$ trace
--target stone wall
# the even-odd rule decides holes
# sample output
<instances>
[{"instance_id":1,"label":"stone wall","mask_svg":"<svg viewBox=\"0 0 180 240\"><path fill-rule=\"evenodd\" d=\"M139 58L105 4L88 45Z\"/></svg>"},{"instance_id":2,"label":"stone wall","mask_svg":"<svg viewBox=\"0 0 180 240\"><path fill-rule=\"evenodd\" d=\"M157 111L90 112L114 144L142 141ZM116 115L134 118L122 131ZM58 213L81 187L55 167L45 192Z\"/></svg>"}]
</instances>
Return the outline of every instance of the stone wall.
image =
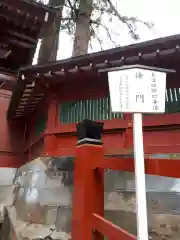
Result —
<instances>
[{"instance_id":1,"label":"stone wall","mask_svg":"<svg viewBox=\"0 0 180 240\"><path fill-rule=\"evenodd\" d=\"M6 217L3 229L3 234L10 232L9 240L14 233L17 239L36 239L43 238L50 234L54 240L66 240L70 239L71 232L73 180L74 159L65 157L63 158L39 158L23 166L14 173L14 181L7 180L11 186L7 187L3 185L3 179L0 183L4 189L4 194L0 194L0 201L6 206ZM176 179L151 176L147 175L147 193L148 213L149 231L150 235L153 240L169 240L167 239L179 240L180 232L180 181ZM136 210L134 174L125 172L115 171L105 171L105 217L114 223L136 235ZM6 200L2 196L7 195Z\"/></svg>"},{"instance_id":2,"label":"stone wall","mask_svg":"<svg viewBox=\"0 0 180 240\"><path fill-rule=\"evenodd\" d=\"M17 169L15 168L0 168L0 221L1 223L4 219L4 206L10 206L13 204L14 198L14 190L15 188L14 183L16 175Z\"/></svg>"}]
</instances>

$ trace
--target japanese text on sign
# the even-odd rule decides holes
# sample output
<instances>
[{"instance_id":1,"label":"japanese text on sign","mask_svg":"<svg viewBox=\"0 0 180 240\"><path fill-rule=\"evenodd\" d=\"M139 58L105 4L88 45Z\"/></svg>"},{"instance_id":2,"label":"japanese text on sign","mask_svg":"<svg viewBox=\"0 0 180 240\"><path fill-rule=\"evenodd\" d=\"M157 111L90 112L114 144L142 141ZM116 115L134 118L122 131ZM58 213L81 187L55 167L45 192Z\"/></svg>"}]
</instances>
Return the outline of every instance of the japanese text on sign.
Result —
<instances>
[{"instance_id":1,"label":"japanese text on sign","mask_svg":"<svg viewBox=\"0 0 180 240\"><path fill-rule=\"evenodd\" d=\"M153 106L153 110L158 110L158 102L157 97L158 99L157 91L156 78L156 74L153 72L151 77L152 81L151 85L152 99Z\"/></svg>"},{"instance_id":2,"label":"japanese text on sign","mask_svg":"<svg viewBox=\"0 0 180 240\"><path fill-rule=\"evenodd\" d=\"M159 113L163 113L165 109L165 100L166 78L166 73L163 72L151 71L152 70L133 68L135 69L121 70L109 72L109 86L111 102L112 112L130 112Z\"/></svg>"}]
</instances>

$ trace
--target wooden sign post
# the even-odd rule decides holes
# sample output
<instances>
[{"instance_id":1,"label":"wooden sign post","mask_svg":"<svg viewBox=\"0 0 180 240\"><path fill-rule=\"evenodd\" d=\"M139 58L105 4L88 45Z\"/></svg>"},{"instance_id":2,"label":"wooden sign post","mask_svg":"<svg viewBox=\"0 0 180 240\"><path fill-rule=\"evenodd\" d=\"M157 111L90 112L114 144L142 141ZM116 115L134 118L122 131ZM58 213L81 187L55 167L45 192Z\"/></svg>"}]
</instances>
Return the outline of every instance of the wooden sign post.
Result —
<instances>
[{"instance_id":1,"label":"wooden sign post","mask_svg":"<svg viewBox=\"0 0 180 240\"><path fill-rule=\"evenodd\" d=\"M112 112L133 113L133 134L134 148L135 170L136 194L136 202L137 210L136 208L137 220L137 230L138 240L148 240L148 230L147 213L146 194L145 171L143 140L142 115L144 113L149 113L153 114L165 112L165 102L166 80L166 72L171 70L160 69L138 65L133 66L129 66L114 70L108 72L109 88L111 103Z\"/></svg>"}]
</instances>

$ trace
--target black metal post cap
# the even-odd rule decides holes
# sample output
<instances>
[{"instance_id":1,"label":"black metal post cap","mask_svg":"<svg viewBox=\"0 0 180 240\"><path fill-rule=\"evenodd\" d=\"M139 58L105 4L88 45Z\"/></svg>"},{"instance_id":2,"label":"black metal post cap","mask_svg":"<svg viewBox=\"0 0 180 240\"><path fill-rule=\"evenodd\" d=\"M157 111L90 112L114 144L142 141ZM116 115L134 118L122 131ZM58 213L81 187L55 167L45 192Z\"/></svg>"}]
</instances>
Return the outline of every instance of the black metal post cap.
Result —
<instances>
[{"instance_id":1,"label":"black metal post cap","mask_svg":"<svg viewBox=\"0 0 180 240\"><path fill-rule=\"evenodd\" d=\"M101 145L102 143L101 136L103 132L103 127L104 123L102 123L86 119L76 125L77 131L77 136L78 140L77 144L79 145L84 144L94 144Z\"/></svg>"}]
</instances>

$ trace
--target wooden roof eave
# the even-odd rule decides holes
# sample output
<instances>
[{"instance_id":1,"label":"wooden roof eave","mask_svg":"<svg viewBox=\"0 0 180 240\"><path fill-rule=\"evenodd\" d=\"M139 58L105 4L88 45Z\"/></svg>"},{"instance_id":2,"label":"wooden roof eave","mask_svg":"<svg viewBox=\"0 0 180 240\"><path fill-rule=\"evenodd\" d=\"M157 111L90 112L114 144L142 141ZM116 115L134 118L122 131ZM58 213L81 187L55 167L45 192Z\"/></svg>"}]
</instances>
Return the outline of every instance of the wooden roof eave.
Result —
<instances>
[{"instance_id":1,"label":"wooden roof eave","mask_svg":"<svg viewBox=\"0 0 180 240\"><path fill-rule=\"evenodd\" d=\"M53 8L42 3L38 1L32 0L15 0L17 1L11 0L1 0L1 4L5 4L10 6L14 6L15 4L16 8L24 9L27 13L29 11L33 13L40 12L44 14L46 12L54 12L54 9Z\"/></svg>"},{"instance_id":2,"label":"wooden roof eave","mask_svg":"<svg viewBox=\"0 0 180 240\"><path fill-rule=\"evenodd\" d=\"M129 57L140 57L146 54L160 51L173 49L180 46L180 34L177 35L169 36L170 37L161 38L139 43L121 47L115 48L112 49L84 55L76 57L70 58L41 65L27 66L20 69L20 72L28 74L34 74L38 73L40 74L47 73L50 71L54 72L52 71L58 70L62 68L67 69L73 68L76 66L87 66L92 63L92 64L97 63L101 63L106 61L117 60L121 58L123 59Z\"/></svg>"},{"instance_id":3,"label":"wooden roof eave","mask_svg":"<svg viewBox=\"0 0 180 240\"><path fill-rule=\"evenodd\" d=\"M67 80L67 76L75 77L78 74L82 74L82 72L86 72L88 74L93 71L97 73L100 69L112 67L113 63L116 67L124 65L142 64L141 61L143 62L143 65L150 65L157 64L156 57L159 59L163 56L163 59L178 54L180 57L180 49L179 45L180 39L180 35L176 35L174 36L168 37L149 41L147 42L135 44L128 46L122 47L82 56L63 60L43 65L38 65L30 66L25 68L21 68L19 74L19 78L17 86L12 96L8 111L8 117L11 118L15 112L18 104L21 100L21 96L26 86L26 82L33 77L40 79L46 79L47 82L51 83L55 83L59 77L60 81ZM157 66L160 67L167 68L167 66ZM22 80L22 75L26 80Z\"/></svg>"},{"instance_id":4,"label":"wooden roof eave","mask_svg":"<svg viewBox=\"0 0 180 240\"><path fill-rule=\"evenodd\" d=\"M36 48L38 38L41 38L46 32L48 25L52 23L56 14L56 10L52 8L36 2L35 0L0 0L0 19L1 37L0 56L1 64L4 68L9 69L16 71L23 65L23 66L31 63L34 52ZM7 54L10 56L7 59ZM21 56L18 55L20 52Z\"/></svg>"},{"instance_id":5,"label":"wooden roof eave","mask_svg":"<svg viewBox=\"0 0 180 240\"><path fill-rule=\"evenodd\" d=\"M10 19L10 21L14 21L14 23L17 19L18 25L17 23L18 27L21 23L23 27L26 21L32 20L39 23L37 26L40 25L39 34L40 37L42 37L42 32L44 35L45 30L54 19L56 12L57 11L53 8L40 3L33 0L15 0L17 1L11 0L1 0L0 6L1 14L6 20ZM22 18L17 18L18 14ZM30 27L32 25L31 21L30 23ZM45 15L49 14L48 15L48 16Z\"/></svg>"},{"instance_id":6,"label":"wooden roof eave","mask_svg":"<svg viewBox=\"0 0 180 240\"><path fill-rule=\"evenodd\" d=\"M47 88L46 84L42 83L41 81L37 81L37 79L31 76L31 80L23 78L22 77L20 74L18 78L17 84L15 88L14 92L16 92L16 98L15 100L12 96L8 110L7 115L8 118L11 118L11 115L20 110L19 108L21 107L21 111L23 111L23 116L26 115L27 111L31 112L34 111L35 107L41 102L45 95L45 91L46 92L48 88ZM23 100L21 101L15 101L19 99ZM22 103L26 100L26 104ZM19 84L19 87L16 87L18 86ZM23 104L23 109L22 107ZM15 109L16 111L13 110ZM31 110L33 111L28 111Z\"/></svg>"}]
</instances>

